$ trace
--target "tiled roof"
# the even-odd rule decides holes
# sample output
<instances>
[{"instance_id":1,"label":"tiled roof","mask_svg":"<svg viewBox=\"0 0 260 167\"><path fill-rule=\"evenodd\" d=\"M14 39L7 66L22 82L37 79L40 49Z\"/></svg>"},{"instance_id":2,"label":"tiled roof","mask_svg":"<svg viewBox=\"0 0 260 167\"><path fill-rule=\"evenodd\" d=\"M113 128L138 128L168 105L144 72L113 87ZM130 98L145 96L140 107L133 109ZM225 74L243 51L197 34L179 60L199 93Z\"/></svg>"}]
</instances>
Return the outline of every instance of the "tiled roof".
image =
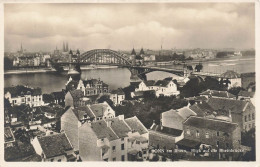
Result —
<instances>
[{"instance_id":1,"label":"tiled roof","mask_svg":"<svg viewBox=\"0 0 260 167\"><path fill-rule=\"evenodd\" d=\"M90 106L90 108L96 117L103 117L104 113L109 106L108 104L104 103L97 103L99 104L94 104Z\"/></svg>"},{"instance_id":2,"label":"tiled roof","mask_svg":"<svg viewBox=\"0 0 260 167\"><path fill-rule=\"evenodd\" d=\"M32 96L41 95L42 93L41 88L29 88L24 86L18 85L19 86L12 87L8 87L4 89L4 91L5 93L10 92L12 98L13 97L28 95L34 95Z\"/></svg>"},{"instance_id":3,"label":"tiled roof","mask_svg":"<svg viewBox=\"0 0 260 167\"><path fill-rule=\"evenodd\" d=\"M207 101L208 99L204 96L194 96L196 97L191 97L187 98L188 100L201 101Z\"/></svg>"},{"instance_id":4,"label":"tiled roof","mask_svg":"<svg viewBox=\"0 0 260 167\"><path fill-rule=\"evenodd\" d=\"M148 132L148 131L136 116L133 117L125 119L125 121L132 130L132 131L136 131L140 133L138 134L143 134Z\"/></svg>"},{"instance_id":5,"label":"tiled roof","mask_svg":"<svg viewBox=\"0 0 260 167\"><path fill-rule=\"evenodd\" d=\"M73 148L64 132L60 134L58 134L47 136L39 137L38 139L42 149L47 158L55 157L56 156L63 155L67 152L66 151L72 150Z\"/></svg>"},{"instance_id":6,"label":"tiled roof","mask_svg":"<svg viewBox=\"0 0 260 167\"><path fill-rule=\"evenodd\" d=\"M184 108L177 109L177 112L185 121L188 117L198 115L188 107L182 107Z\"/></svg>"},{"instance_id":7,"label":"tiled roof","mask_svg":"<svg viewBox=\"0 0 260 167\"><path fill-rule=\"evenodd\" d=\"M167 127L163 127L159 125L155 125L151 130L155 130L154 131L162 133L168 135L175 137L180 136L182 134L182 130L171 128Z\"/></svg>"},{"instance_id":8,"label":"tiled roof","mask_svg":"<svg viewBox=\"0 0 260 167\"><path fill-rule=\"evenodd\" d=\"M72 97L74 100L78 100L84 96L84 93L80 90L71 90L70 92Z\"/></svg>"},{"instance_id":9,"label":"tiled roof","mask_svg":"<svg viewBox=\"0 0 260 167\"><path fill-rule=\"evenodd\" d=\"M97 136L98 139L101 139L106 138L111 141L111 140L115 140L118 139L118 136L113 132L111 128L107 126L107 124L104 120L100 120L100 121L93 122L91 123L91 127Z\"/></svg>"},{"instance_id":10,"label":"tiled roof","mask_svg":"<svg viewBox=\"0 0 260 167\"><path fill-rule=\"evenodd\" d=\"M208 103L204 102L200 103L194 104L191 106L189 106L191 107L189 108L197 114L197 116L202 116L202 117L206 115L207 115L207 113L211 114L214 110Z\"/></svg>"},{"instance_id":11,"label":"tiled roof","mask_svg":"<svg viewBox=\"0 0 260 167\"><path fill-rule=\"evenodd\" d=\"M166 80L159 80L154 84L155 86L166 87L169 83L171 81Z\"/></svg>"},{"instance_id":12,"label":"tiled roof","mask_svg":"<svg viewBox=\"0 0 260 167\"><path fill-rule=\"evenodd\" d=\"M172 110L174 109L167 111L162 113L161 115L162 117L161 122L162 120L162 126L171 128L180 129L182 130L183 129L182 127L182 123L184 120L184 118L177 113L176 110Z\"/></svg>"},{"instance_id":13,"label":"tiled roof","mask_svg":"<svg viewBox=\"0 0 260 167\"><path fill-rule=\"evenodd\" d=\"M112 94L125 95L124 91L120 88L116 90L112 90L111 93Z\"/></svg>"},{"instance_id":14,"label":"tiled roof","mask_svg":"<svg viewBox=\"0 0 260 167\"><path fill-rule=\"evenodd\" d=\"M209 90L205 91L199 94L202 95L211 95L217 97L233 98L237 97L236 96L226 91L220 91L212 90Z\"/></svg>"},{"instance_id":15,"label":"tiled roof","mask_svg":"<svg viewBox=\"0 0 260 167\"><path fill-rule=\"evenodd\" d=\"M144 59L139 55L137 55L136 54L135 59L140 60Z\"/></svg>"},{"instance_id":16,"label":"tiled roof","mask_svg":"<svg viewBox=\"0 0 260 167\"><path fill-rule=\"evenodd\" d=\"M115 133L119 138L126 137L129 131L130 133L131 129L126 125L125 121L121 120L117 117L113 118L106 121L111 121L111 125L110 123L111 126L110 126Z\"/></svg>"},{"instance_id":17,"label":"tiled roof","mask_svg":"<svg viewBox=\"0 0 260 167\"><path fill-rule=\"evenodd\" d=\"M149 81L144 81L144 84L147 86L152 86L156 83L155 82L154 80L147 80Z\"/></svg>"},{"instance_id":18,"label":"tiled roof","mask_svg":"<svg viewBox=\"0 0 260 167\"><path fill-rule=\"evenodd\" d=\"M210 98L208 102L209 105L215 110L220 110L220 109L228 111L228 110L232 110L230 111L236 113L241 113L250 102L251 104L251 102L239 100L229 99L214 98Z\"/></svg>"},{"instance_id":19,"label":"tiled roof","mask_svg":"<svg viewBox=\"0 0 260 167\"><path fill-rule=\"evenodd\" d=\"M248 97L253 98L255 94L255 92L250 92L241 90L238 94L238 96Z\"/></svg>"},{"instance_id":20,"label":"tiled roof","mask_svg":"<svg viewBox=\"0 0 260 167\"><path fill-rule=\"evenodd\" d=\"M6 142L10 142L15 140L14 137L13 133L10 127L5 127L4 130L4 141Z\"/></svg>"},{"instance_id":21,"label":"tiled roof","mask_svg":"<svg viewBox=\"0 0 260 167\"><path fill-rule=\"evenodd\" d=\"M71 108L69 109L73 109L72 110L78 119L78 120L82 120L84 117L84 115L86 115L90 117L91 118L95 118L95 117L89 107L90 106L80 106L82 107L78 107L74 109Z\"/></svg>"},{"instance_id":22,"label":"tiled roof","mask_svg":"<svg viewBox=\"0 0 260 167\"><path fill-rule=\"evenodd\" d=\"M203 129L208 129L218 131L227 132L229 133L234 131L238 126L237 124L225 121L215 120L217 119L211 119L200 117L193 116L189 118L184 122L184 125L189 126L190 126Z\"/></svg>"}]
</instances>

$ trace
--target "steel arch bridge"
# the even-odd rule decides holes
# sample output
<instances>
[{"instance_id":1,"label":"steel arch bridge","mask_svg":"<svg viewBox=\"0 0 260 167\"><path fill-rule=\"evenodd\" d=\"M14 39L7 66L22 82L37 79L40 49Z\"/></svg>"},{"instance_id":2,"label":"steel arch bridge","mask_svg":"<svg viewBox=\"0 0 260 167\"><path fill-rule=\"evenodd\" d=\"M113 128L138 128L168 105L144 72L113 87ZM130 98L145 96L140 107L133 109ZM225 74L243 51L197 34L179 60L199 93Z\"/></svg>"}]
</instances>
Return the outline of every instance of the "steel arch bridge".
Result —
<instances>
[{"instance_id":1,"label":"steel arch bridge","mask_svg":"<svg viewBox=\"0 0 260 167\"><path fill-rule=\"evenodd\" d=\"M132 64L125 56L124 58L124 54L122 54L116 51L108 49L95 49L82 53L84 54L81 54L78 61L81 64L85 64L83 63L90 64L109 65L113 65L127 67L131 67L132 65Z\"/></svg>"}]
</instances>

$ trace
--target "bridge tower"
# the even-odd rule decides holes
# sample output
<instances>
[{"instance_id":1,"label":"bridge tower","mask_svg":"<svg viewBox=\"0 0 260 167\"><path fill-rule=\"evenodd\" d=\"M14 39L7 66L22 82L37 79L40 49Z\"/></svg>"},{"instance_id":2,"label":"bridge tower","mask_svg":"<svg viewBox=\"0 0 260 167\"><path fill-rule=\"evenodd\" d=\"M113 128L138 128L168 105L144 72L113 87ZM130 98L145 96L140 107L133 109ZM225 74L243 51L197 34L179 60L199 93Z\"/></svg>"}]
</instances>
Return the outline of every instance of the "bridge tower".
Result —
<instances>
[{"instance_id":1,"label":"bridge tower","mask_svg":"<svg viewBox=\"0 0 260 167\"><path fill-rule=\"evenodd\" d=\"M68 76L75 80L79 80L80 78L80 74L75 68L73 64L72 66L72 57L73 53L72 50L70 50L69 55L69 65Z\"/></svg>"},{"instance_id":2,"label":"bridge tower","mask_svg":"<svg viewBox=\"0 0 260 167\"><path fill-rule=\"evenodd\" d=\"M132 65L135 66L136 64L136 53L134 47L131 53L132 61Z\"/></svg>"}]
</instances>

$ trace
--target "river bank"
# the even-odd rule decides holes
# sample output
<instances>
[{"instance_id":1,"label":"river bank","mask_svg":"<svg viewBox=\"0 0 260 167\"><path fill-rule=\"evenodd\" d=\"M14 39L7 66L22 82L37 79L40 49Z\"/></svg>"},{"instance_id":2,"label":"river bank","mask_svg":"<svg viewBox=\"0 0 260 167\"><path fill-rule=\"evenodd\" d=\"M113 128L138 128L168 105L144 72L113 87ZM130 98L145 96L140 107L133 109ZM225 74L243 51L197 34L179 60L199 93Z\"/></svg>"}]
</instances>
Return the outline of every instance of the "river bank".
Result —
<instances>
[{"instance_id":1,"label":"river bank","mask_svg":"<svg viewBox=\"0 0 260 167\"><path fill-rule=\"evenodd\" d=\"M56 70L52 68L42 68L40 69L26 69L12 70L8 70L4 71L4 75L19 74L28 74L45 73L52 73L56 72ZM104 69L119 68L116 66L94 66L84 67L85 66L81 67L81 70L85 70L100 69ZM67 71L69 70L68 67L63 69L65 70L63 71Z\"/></svg>"}]
</instances>

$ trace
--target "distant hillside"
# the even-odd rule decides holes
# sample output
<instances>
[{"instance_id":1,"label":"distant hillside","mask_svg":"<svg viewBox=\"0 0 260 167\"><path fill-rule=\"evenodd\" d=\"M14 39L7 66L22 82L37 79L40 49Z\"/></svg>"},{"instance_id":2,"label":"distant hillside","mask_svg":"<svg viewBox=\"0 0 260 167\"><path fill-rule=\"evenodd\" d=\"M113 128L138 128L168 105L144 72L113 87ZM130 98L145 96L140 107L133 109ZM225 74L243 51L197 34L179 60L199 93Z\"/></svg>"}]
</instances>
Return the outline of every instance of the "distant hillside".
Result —
<instances>
[{"instance_id":1,"label":"distant hillside","mask_svg":"<svg viewBox=\"0 0 260 167\"><path fill-rule=\"evenodd\" d=\"M243 57L244 56L255 56L255 50L248 50L244 51L241 51Z\"/></svg>"}]
</instances>

